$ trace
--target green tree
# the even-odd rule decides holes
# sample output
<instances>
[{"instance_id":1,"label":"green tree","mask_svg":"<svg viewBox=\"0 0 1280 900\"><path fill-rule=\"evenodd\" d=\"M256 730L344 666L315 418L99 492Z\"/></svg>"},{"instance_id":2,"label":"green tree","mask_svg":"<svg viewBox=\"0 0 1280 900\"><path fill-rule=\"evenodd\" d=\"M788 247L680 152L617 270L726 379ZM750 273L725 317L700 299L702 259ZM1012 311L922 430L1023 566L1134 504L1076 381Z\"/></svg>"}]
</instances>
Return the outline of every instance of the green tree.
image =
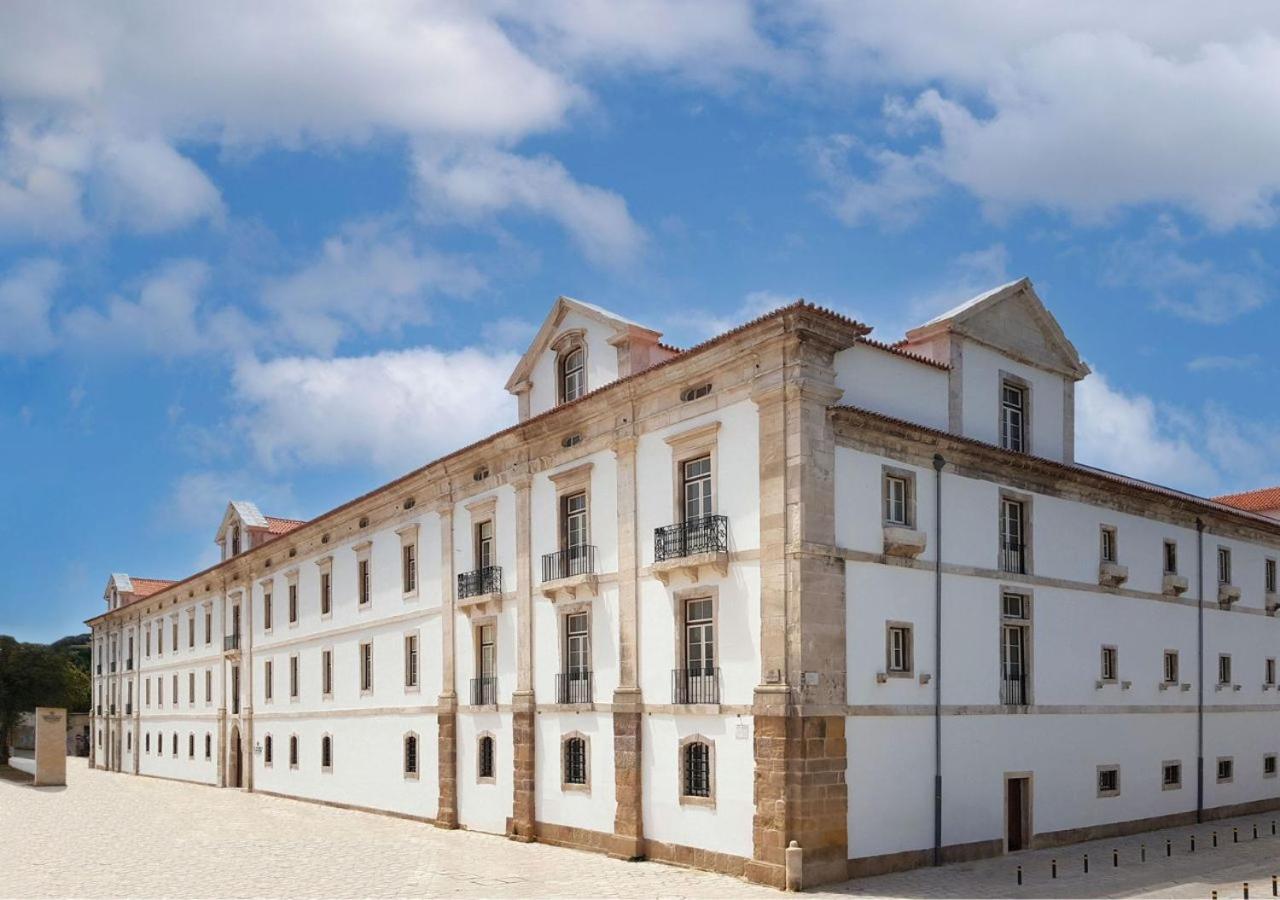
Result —
<instances>
[{"instance_id":1,"label":"green tree","mask_svg":"<svg viewBox=\"0 0 1280 900\"><path fill-rule=\"evenodd\" d=\"M0 765L8 763L10 753L9 736L21 713L33 711L37 706L64 707L72 711L88 710L90 699L90 679L87 672L80 670L66 652L45 645L21 643L6 635L0 635Z\"/></svg>"}]
</instances>

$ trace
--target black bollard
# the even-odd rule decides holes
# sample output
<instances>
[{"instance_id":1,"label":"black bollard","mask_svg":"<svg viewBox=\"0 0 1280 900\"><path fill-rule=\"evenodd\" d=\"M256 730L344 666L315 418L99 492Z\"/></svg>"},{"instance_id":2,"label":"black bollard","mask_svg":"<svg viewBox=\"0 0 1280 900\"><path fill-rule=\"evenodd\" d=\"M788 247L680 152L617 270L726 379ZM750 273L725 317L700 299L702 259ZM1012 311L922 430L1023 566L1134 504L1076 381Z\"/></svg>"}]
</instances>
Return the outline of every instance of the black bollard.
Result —
<instances>
[{"instance_id":1,"label":"black bollard","mask_svg":"<svg viewBox=\"0 0 1280 900\"><path fill-rule=\"evenodd\" d=\"M1113 867L1118 867L1118 850L1113 848Z\"/></svg>"},{"instance_id":2,"label":"black bollard","mask_svg":"<svg viewBox=\"0 0 1280 900\"><path fill-rule=\"evenodd\" d=\"M1142 843L1140 847L1140 861L1145 863L1146 855L1145 843Z\"/></svg>"},{"instance_id":3,"label":"black bollard","mask_svg":"<svg viewBox=\"0 0 1280 900\"><path fill-rule=\"evenodd\" d=\"M1249 900L1249 886L1248 882L1243 882L1242 891L1243 889L1243 900Z\"/></svg>"},{"instance_id":4,"label":"black bollard","mask_svg":"<svg viewBox=\"0 0 1280 900\"><path fill-rule=\"evenodd\" d=\"M1212 845L1215 849L1218 846L1217 833L1215 829L1212 833Z\"/></svg>"},{"instance_id":5,"label":"black bollard","mask_svg":"<svg viewBox=\"0 0 1280 900\"><path fill-rule=\"evenodd\" d=\"M1252 827L1252 836L1255 841L1258 836L1257 829L1257 825L1255 822Z\"/></svg>"},{"instance_id":6,"label":"black bollard","mask_svg":"<svg viewBox=\"0 0 1280 900\"><path fill-rule=\"evenodd\" d=\"M1166 839L1166 856L1171 858L1171 839Z\"/></svg>"},{"instance_id":7,"label":"black bollard","mask_svg":"<svg viewBox=\"0 0 1280 900\"><path fill-rule=\"evenodd\" d=\"M1084 873L1088 873L1089 869L1088 854L1084 854L1083 859L1083 869Z\"/></svg>"},{"instance_id":8,"label":"black bollard","mask_svg":"<svg viewBox=\"0 0 1280 900\"><path fill-rule=\"evenodd\" d=\"M1275 897L1280 896L1280 883L1278 883L1277 876L1273 875L1271 880L1272 882L1272 896Z\"/></svg>"},{"instance_id":9,"label":"black bollard","mask_svg":"<svg viewBox=\"0 0 1280 900\"><path fill-rule=\"evenodd\" d=\"M1233 843L1238 843L1238 827L1233 826L1232 833L1233 831Z\"/></svg>"},{"instance_id":10,"label":"black bollard","mask_svg":"<svg viewBox=\"0 0 1280 900\"><path fill-rule=\"evenodd\" d=\"M1190 837L1190 852L1195 853L1196 838L1193 833Z\"/></svg>"},{"instance_id":11,"label":"black bollard","mask_svg":"<svg viewBox=\"0 0 1280 900\"><path fill-rule=\"evenodd\" d=\"M1057 877L1057 865L1056 858L1051 859L1051 878L1056 879Z\"/></svg>"},{"instance_id":12,"label":"black bollard","mask_svg":"<svg viewBox=\"0 0 1280 900\"><path fill-rule=\"evenodd\" d=\"M1018 864L1017 869L1017 884L1022 885L1023 881L1023 877L1022 866Z\"/></svg>"}]
</instances>

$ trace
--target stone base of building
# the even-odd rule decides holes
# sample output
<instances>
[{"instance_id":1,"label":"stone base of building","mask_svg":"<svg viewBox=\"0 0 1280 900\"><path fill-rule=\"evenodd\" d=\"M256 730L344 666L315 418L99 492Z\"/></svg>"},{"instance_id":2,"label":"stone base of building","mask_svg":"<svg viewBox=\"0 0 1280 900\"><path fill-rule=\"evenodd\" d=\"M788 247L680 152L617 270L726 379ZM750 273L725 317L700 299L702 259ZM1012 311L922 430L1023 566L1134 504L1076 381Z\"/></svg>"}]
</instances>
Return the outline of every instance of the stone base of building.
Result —
<instances>
[{"instance_id":1,"label":"stone base of building","mask_svg":"<svg viewBox=\"0 0 1280 900\"><path fill-rule=\"evenodd\" d=\"M438 741L438 811L435 822L440 828L453 829L458 827L456 776L456 713L452 711L446 712L442 710L437 715ZM442 698L443 702L450 698Z\"/></svg>"},{"instance_id":2,"label":"stone base of building","mask_svg":"<svg viewBox=\"0 0 1280 900\"><path fill-rule=\"evenodd\" d=\"M513 840L529 842L536 838L535 798L535 710L531 694L513 696L512 729L514 771L513 776L513 815L509 821L508 836Z\"/></svg>"}]
</instances>

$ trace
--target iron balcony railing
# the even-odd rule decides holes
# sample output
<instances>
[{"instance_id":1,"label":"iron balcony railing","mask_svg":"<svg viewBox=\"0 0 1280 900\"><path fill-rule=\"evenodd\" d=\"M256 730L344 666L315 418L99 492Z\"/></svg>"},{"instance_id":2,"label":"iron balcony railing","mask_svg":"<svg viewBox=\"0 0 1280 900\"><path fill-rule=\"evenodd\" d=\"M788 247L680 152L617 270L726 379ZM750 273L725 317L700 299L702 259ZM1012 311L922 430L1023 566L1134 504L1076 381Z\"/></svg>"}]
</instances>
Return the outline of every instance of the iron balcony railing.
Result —
<instances>
[{"instance_id":1,"label":"iron balcony railing","mask_svg":"<svg viewBox=\"0 0 1280 900\"><path fill-rule=\"evenodd\" d=\"M1000 554L1000 567L1002 571L1017 574L1026 574L1026 561L1025 544L1006 540L1001 543Z\"/></svg>"},{"instance_id":2,"label":"iron balcony railing","mask_svg":"<svg viewBox=\"0 0 1280 900\"><path fill-rule=\"evenodd\" d=\"M558 674L556 678L556 702L560 704L587 704L593 702L592 681L592 672L584 670Z\"/></svg>"},{"instance_id":3,"label":"iron balcony railing","mask_svg":"<svg viewBox=\"0 0 1280 900\"><path fill-rule=\"evenodd\" d=\"M702 667L691 669L677 669L672 671L672 704L719 704L719 669L714 667Z\"/></svg>"},{"instance_id":4,"label":"iron balcony railing","mask_svg":"<svg viewBox=\"0 0 1280 900\"><path fill-rule=\"evenodd\" d=\"M542 555L542 581L547 582L582 575L594 574L596 570L596 548L592 545L579 545L556 552Z\"/></svg>"},{"instance_id":5,"label":"iron balcony railing","mask_svg":"<svg viewBox=\"0 0 1280 900\"><path fill-rule=\"evenodd\" d=\"M1001 683L1001 704L1006 705L1018 706L1027 705L1028 697L1028 678L1026 673L1004 674Z\"/></svg>"},{"instance_id":6,"label":"iron balcony railing","mask_svg":"<svg viewBox=\"0 0 1280 900\"><path fill-rule=\"evenodd\" d=\"M457 595L459 599L495 593L502 593L502 568L498 566L490 566L469 572L461 573L457 576Z\"/></svg>"},{"instance_id":7,"label":"iron balcony railing","mask_svg":"<svg viewBox=\"0 0 1280 900\"><path fill-rule=\"evenodd\" d=\"M655 544L654 559L659 562L703 553L728 551L727 528L727 517L722 515L711 515L691 519L655 529Z\"/></svg>"},{"instance_id":8,"label":"iron balcony railing","mask_svg":"<svg viewBox=\"0 0 1280 900\"><path fill-rule=\"evenodd\" d=\"M224 636L224 651L234 651L240 649L240 634L236 633Z\"/></svg>"},{"instance_id":9,"label":"iron balcony railing","mask_svg":"<svg viewBox=\"0 0 1280 900\"><path fill-rule=\"evenodd\" d=\"M484 676L471 679L471 705L476 706L493 706L497 704L497 680L495 676Z\"/></svg>"}]
</instances>

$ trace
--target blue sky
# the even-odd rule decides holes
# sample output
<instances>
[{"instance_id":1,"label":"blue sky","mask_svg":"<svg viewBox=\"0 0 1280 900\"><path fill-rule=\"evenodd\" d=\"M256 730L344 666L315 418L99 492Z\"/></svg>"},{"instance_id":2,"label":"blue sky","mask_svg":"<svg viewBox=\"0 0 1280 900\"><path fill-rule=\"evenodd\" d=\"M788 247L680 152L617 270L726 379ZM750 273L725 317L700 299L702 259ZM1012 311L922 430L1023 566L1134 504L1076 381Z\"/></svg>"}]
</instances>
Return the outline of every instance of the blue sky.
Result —
<instances>
[{"instance_id":1,"label":"blue sky","mask_svg":"<svg viewBox=\"0 0 1280 900\"><path fill-rule=\"evenodd\" d=\"M0 432L3 436L0 632L43 641L72 632L97 611L108 572L177 579L214 560L213 533L228 498L253 499L268 514L307 518L513 420L515 403L501 387L525 342L559 293L606 305L686 346L801 295L863 319L885 340L988 287L1027 274L1095 372L1079 389L1081 460L1207 494L1280 482L1280 419L1274 404L1276 192L1280 179L1280 17L1268 4L1215 5L1078 2L1051 10L1018 3L670 2L450 2L131 4L125 12L98 3L57 0L0 7Z\"/></svg>"}]
</instances>

